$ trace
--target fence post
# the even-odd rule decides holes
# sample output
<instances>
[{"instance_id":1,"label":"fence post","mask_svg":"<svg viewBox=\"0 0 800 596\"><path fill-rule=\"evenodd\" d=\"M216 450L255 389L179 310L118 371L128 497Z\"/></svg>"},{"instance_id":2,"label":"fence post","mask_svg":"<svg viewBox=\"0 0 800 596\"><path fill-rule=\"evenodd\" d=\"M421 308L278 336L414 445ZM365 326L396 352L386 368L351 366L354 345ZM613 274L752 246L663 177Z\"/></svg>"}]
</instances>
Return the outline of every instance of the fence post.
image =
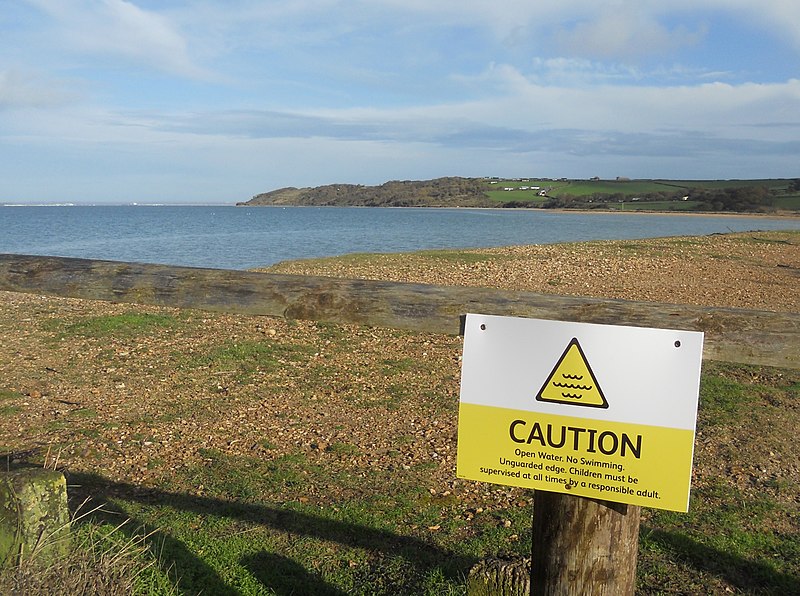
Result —
<instances>
[{"instance_id":1,"label":"fence post","mask_svg":"<svg viewBox=\"0 0 800 596\"><path fill-rule=\"evenodd\" d=\"M0 473L0 573L5 566L14 566L34 555L43 564L56 560L68 552L70 547L69 512L67 502L67 487L65 477L60 472L39 468L29 468Z\"/></svg>"},{"instance_id":2,"label":"fence post","mask_svg":"<svg viewBox=\"0 0 800 596\"><path fill-rule=\"evenodd\" d=\"M531 592L535 595L634 595L640 518L640 507L619 503L536 490L534 496L532 569Z\"/></svg>"}]
</instances>

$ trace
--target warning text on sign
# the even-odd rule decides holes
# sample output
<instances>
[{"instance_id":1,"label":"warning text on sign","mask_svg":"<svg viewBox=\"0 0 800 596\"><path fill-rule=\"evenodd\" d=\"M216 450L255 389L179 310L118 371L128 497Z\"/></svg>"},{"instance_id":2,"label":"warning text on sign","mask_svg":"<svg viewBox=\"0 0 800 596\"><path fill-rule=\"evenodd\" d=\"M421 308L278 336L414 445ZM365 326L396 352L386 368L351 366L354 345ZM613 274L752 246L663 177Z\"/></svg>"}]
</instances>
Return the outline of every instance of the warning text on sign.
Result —
<instances>
[{"instance_id":1,"label":"warning text on sign","mask_svg":"<svg viewBox=\"0 0 800 596\"><path fill-rule=\"evenodd\" d=\"M601 427L588 427L584 419L538 415L536 419L519 417L524 413L498 408L461 404L459 416L459 446L457 470L459 477L515 486L559 492L673 510L686 511L688 497L685 461L687 454L691 457L693 433L685 430L657 428L636 428L628 425L607 423ZM466 438L472 433L482 435L485 439L475 444Z\"/></svg>"}]
</instances>

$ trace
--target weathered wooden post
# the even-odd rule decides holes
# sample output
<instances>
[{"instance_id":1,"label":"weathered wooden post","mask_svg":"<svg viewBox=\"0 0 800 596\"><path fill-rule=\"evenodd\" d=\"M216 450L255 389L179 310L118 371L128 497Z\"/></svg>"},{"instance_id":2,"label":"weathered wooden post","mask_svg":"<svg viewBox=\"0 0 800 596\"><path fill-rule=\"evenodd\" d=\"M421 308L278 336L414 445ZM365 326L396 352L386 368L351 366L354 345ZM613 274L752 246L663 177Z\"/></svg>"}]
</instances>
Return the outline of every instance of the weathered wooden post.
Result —
<instances>
[{"instance_id":1,"label":"weathered wooden post","mask_svg":"<svg viewBox=\"0 0 800 596\"><path fill-rule=\"evenodd\" d=\"M634 594L636 572L640 510L638 506L536 490L534 497L533 544L531 590L534 595L554 594L578 596L588 594L613 596Z\"/></svg>"}]
</instances>

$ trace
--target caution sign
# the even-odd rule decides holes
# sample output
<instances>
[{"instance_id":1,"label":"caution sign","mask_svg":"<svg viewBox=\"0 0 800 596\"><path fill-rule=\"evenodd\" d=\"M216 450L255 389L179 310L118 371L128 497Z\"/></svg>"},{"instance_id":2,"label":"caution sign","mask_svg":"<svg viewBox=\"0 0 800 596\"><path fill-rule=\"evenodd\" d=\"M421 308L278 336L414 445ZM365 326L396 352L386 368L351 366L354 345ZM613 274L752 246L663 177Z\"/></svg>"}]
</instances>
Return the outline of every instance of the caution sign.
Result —
<instances>
[{"instance_id":1,"label":"caution sign","mask_svg":"<svg viewBox=\"0 0 800 596\"><path fill-rule=\"evenodd\" d=\"M688 511L703 337L698 332L575 323L468 314L465 329L458 430L457 475L461 478L563 493L677 511Z\"/></svg>"},{"instance_id":2,"label":"caution sign","mask_svg":"<svg viewBox=\"0 0 800 596\"><path fill-rule=\"evenodd\" d=\"M591 407L607 408L608 404L583 352L577 338L572 339L547 380L537 395L537 400Z\"/></svg>"}]
</instances>

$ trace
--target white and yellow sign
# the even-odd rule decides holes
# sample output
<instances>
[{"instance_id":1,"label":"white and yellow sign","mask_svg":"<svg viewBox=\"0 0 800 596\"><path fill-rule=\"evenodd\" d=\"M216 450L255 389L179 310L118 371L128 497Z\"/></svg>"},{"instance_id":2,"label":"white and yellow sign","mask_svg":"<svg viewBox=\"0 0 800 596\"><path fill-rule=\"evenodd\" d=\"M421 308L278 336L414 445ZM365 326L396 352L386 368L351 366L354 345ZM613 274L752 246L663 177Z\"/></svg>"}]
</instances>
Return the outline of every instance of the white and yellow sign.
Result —
<instances>
[{"instance_id":1,"label":"white and yellow sign","mask_svg":"<svg viewBox=\"0 0 800 596\"><path fill-rule=\"evenodd\" d=\"M457 475L462 478L563 493L677 511L688 511L703 336L698 332L575 323L468 314L465 330L458 432Z\"/></svg>"}]
</instances>

